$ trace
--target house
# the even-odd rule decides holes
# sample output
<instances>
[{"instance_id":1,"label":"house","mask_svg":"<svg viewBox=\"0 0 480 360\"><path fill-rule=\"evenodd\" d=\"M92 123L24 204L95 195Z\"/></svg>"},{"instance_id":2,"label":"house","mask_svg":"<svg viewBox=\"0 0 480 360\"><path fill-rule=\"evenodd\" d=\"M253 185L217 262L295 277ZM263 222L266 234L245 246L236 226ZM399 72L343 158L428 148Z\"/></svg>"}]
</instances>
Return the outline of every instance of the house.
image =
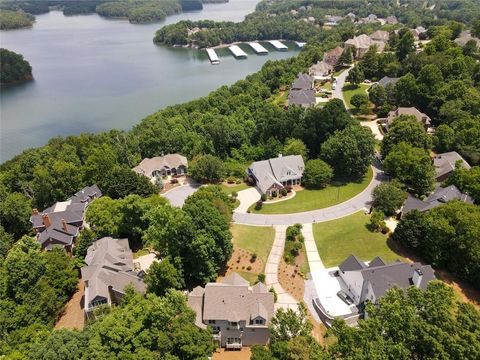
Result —
<instances>
[{"instance_id":1,"label":"house","mask_svg":"<svg viewBox=\"0 0 480 360\"><path fill-rule=\"evenodd\" d=\"M472 36L470 31L462 31L457 39L454 40L455 43L460 46L465 46L468 41L473 40L476 42L478 48L479 46L480 48L480 39Z\"/></svg>"},{"instance_id":2,"label":"house","mask_svg":"<svg viewBox=\"0 0 480 360\"><path fill-rule=\"evenodd\" d=\"M385 76L383 78L378 81L378 84L384 87L385 87L390 84L396 85L395 84L398 82L399 78L394 77L396 78Z\"/></svg>"},{"instance_id":3,"label":"house","mask_svg":"<svg viewBox=\"0 0 480 360\"><path fill-rule=\"evenodd\" d=\"M389 40L389 31L377 30L370 35L370 39L374 41L377 41L387 43Z\"/></svg>"},{"instance_id":4,"label":"house","mask_svg":"<svg viewBox=\"0 0 480 360\"><path fill-rule=\"evenodd\" d=\"M325 21L324 25L329 26L334 26L338 25L338 24L343 18L342 16L326 15L325 17Z\"/></svg>"},{"instance_id":5,"label":"house","mask_svg":"<svg viewBox=\"0 0 480 360\"><path fill-rule=\"evenodd\" d=\"M133 168L132 170L139 174L143 175L149 178L149 179L153 179L159 176L179 175L186 174L188 165L187 158L179 154L168 154L164 156L160 156L152 158L146 158L141 161L140 164Z\"/></svg>"},{"instance_id":6,"label":"house","mask_svg":"<svg viewBox=\"0 0 480 360\"><path fill-rule=\"evenodd\" d=\"M309 75L313 77L314 80L323 80L330 79L333 71L333 66L328 63L324 61L320 61L310 67L309 70Z\"/></svg>"},{"instance_id":7,"label":"house","mask_svg":"<svg viewBox=\"0 0 480 360\"><path fill-rule=\"evenodd\" d=\"M366 34L362 34L351 39L348 39L345 43L345 48L352 48L355 58L362 58L365 54L370 48L372 46L377 45L377 52L383 52L385 47L385 43L381 41L377 41L373 40L368 36Z\"/></svg>"},{"instance_id":8,"label":"house","mask_svg":"<svg viewBox=\"0 0 480 360\"><path fill-rule=\"evenodd\" d=\"M316 102L315 93L313 89L313 83L314 79L310 75L306 74L299 74L291 86L291 89L289 93L288 100L288 105L296 105L304 107L314 106Z\"/></svg>"},{"instance_id":9,"label":"house","mask_svg":"<svg viewBox=\"0 0 480 360\"><path fill-rule=\"evenodd\" d=\"M456 167L457 162L459 162L460 166L466 169L470 169L470 166L457 152L454 151L450 152L438 154L434 157L434 165L436 174L435 178L437 182L441 182L448 178L452 174Z\"/></svg>"},{"instance_id":10,"label":"house","mask_svg":"<svg viewBox=\"0 0 480 360\"><path fill-rule=\"evenodd\" d=\"M345 17L350 19L350 21L354 22L356 19L356 15L354 13L350 12L351 13L348 13Z\"/></svg>"},{"instance_id":11,"label":"house","mask_svg":"<svg viewBox=\"0 0 480 360\"><path fill-rule=\"evenodd\" d=\"M336 66L342 54L344 49L341 47L337 47L325 53L323 58L323 62L326 63L331 66L334 67Z\"/></svg>"},{"instance_id":12,"label":"house","mask_svg":"<svg viewBox=\"0 0 480 360\"><path fill-rule=\"evenodd\" d=\"M247 170L248 177L252 178L260 192L269 195L282 189L286 186L300 184L302 179L305 166L302 156L298 155L280 156L279 157L261 161L253 162Z\"/></svg>"},{"instance_id":13,"label":"house","mask_svg":"<svg viewBox=\"0 0 480 360\"><path fill-rule=\"evenodd\" d=\"M397 18L395 17L397 16L391 15L389 16L387 16L385 20L386 24L394 25L399 23Z\"/></svg>"},{"instance_id":14,"label":"house","mask_svg":"<svg viewBox=\"0 0 480 360\"><path fill-rule=\"evenodd\" d=\"M436 279L430 265L422 265L419 263L404 263L398 260L392 263L386 263L379 257L374 258L368 265L352 254L340 264L338 274L345 284L349 296L357 306L362 304L367 300L375 304L378 303L379 299L390 289L396 287L402 289L406 289L411 286L415 286L421 289L425 289L429 281Z\"/></svg>"},{"instance_id":15,"label":"house","mask_svg":"<svg viewBox=\"0 0 480 360\"><path fill-rule=\"evenodd\" d=\"M416 41L423 40L427 39L427 31L424 27L420 26L419 26L414 29L411 30L413 36Z\"/></svg>"},{"instance_id":16,"label":"house","mask_svg":"<svg viewBox=\"0 0 480 360\"><path fill-rule=\"evenodd\" d=\"M218 342L220 346L228 349L240 349L244 346L265 345L269 343L269 325L274 313L274 296L262 282L252 286L238 274L234 273L225 277L221 283L207 283L204 288L200 286L193 289L188 295L188 304L196 313L196 325L201 328L211 327L213 331L213 340Z\"/></svg>"},{"instance_id":17,"label":"house","mask_svg":"<svg viewBox=\"0 0 480 360\"><path fill-rule=\"evenodd\" d=\"M63 248L71 255L76 238L83 227L85 214L88 205L95 199L102 196L102 192L97 185L92 185L81 190L65 201L57 203L41 212L36 209L32 209L32 214L30 221L35 232L37 240L40 244L42 249L47 250L51 250L54 248Z\"/></svg>"},{"instance_id":18,"label":"house","mask_svg":"<svg viewBox=\"0 0 480 360\"><path fill-rule=\"evenodd\" d=\"M395 110L389 112L387 119L387 129L392 123L394 119L402 115L405 115L414 116L417 120L419 122L427 129L430 128L431 123L431 119L425 114L421 112L414 107L400 107Z\"/></svg>"},{"instance_id":19,"label":"house","mask_svg":"<svg viewBox=\"0 0 480 360\"><path fill-rule=\"evenodd\" d=\"M465 203L474 203L473 198L468 195L463 193L456 187L456 186L452 185L445 188L437 186L434 192L425 199L423 200L418 199L413 196L409 194L403 206L402 211L402 215L407 213L415 209L421 212L425 212L450 201L457 200L461 201Z\"/></svg>"},{"instance_id":20,"label":"house","mask_svg":"<svg viewBox=\"0 0 480 360\"><path fill-rule=\"evenodd\" d=\"M81 276L84 282L85 292L85 303L84 308L87 318L96 306L118 304L125 293L125 288L130 285L137 291L143 294L146 292L146 286L143 281L142 274L134 271L133 257L129 246L128 239L116 239L109 237L105 237L96 241L88 248L85 263L88 265L81 268Z\"/></svg>"}]
</instances>

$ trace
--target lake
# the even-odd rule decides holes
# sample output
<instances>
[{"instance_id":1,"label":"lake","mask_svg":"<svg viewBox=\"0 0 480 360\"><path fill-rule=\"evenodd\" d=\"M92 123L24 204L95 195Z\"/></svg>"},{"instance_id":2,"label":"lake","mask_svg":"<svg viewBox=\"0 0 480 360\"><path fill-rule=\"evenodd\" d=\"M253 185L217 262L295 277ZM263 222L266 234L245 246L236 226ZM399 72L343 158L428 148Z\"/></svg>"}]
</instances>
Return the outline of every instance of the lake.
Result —
<instances>
[{"instance_id":1,"label":"lake","mask_svg":"<svg viewBox=\"0 0 480 360\"><path fill-rule=\"evenodd\" d=\"M235 60L226 49L218 52L222 64L212 66L204 50L162 47L153 44L154 32L163 26L186 19L195 20L205 19L235 21L242 21L245 15L254 11L257 0L232 0L225 4L205 4L203 11L184 13L169 17L163 22L144 25L134 25L125 20L109 20L94 14L81 16L65 17L61 12L55 11L37 17L33 28L0 32L1 47L23 54L33 67L34 81L3 89L0 93L0 162L6 161L27 148L41 146L53 137L78 134L82 132L95 132L112 128L129 129L146 116L166 106L185 102L205 95L223 85L231 84L260 69L267 60L282 59L296 55L299 51L291 43L289 52L278 52L266 45L270 52L267 56L256 56L246 45L241 47L250 54L247 60Z\"/></svg>"}]
</instances>

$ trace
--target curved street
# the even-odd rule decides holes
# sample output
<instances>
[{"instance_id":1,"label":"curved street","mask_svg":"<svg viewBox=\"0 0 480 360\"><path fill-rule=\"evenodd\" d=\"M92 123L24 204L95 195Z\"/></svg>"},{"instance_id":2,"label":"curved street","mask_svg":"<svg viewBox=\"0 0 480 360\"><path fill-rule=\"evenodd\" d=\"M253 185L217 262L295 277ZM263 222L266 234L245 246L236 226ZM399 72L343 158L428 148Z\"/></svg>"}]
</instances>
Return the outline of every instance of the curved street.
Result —
<instances>
[{"instance_id":1,"label":"curved street","mask_svg":"<svg viewBox=\"0 0 480 360\"><path fill-rule=\"evenodd\" d=\"M380 168L377 161L373 167L373 179L363 192L344 202L327 208L305 212L286 214L271 214L267 215L247 213L241 213L234 211L233 217L233 221L240 224L269 226L276 225L292 225L297 223L304 224L322 222L328 221L347 216L363 209L368 209L371 203L373 190L380 182L385 180L386 176Z\"/></svg>"}]
</instances>

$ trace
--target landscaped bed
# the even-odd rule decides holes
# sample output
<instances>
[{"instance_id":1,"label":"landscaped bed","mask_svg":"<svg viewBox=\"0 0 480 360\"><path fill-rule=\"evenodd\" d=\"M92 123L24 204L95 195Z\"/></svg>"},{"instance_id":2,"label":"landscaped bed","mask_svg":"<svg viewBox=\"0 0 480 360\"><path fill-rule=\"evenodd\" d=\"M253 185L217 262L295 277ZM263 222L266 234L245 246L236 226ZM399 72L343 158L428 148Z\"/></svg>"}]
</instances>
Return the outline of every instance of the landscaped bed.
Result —
<instances>
[{"instance_id":1,"label":"landscaped bed","mask_svg":"<svg viewBox=\"0 0 480 360\"><path fill-rule=\"evenodd\" d=\"M367 230L366 225L369 219L369 215L366 215L362 212L358 212L348 216L336 220L314 224L313 229L314 236L320 257L326 268L337 266L345 260L351 254L355 255L364 261L370 261L376 256L380 256L385 262L392 262L398 259L405 261L406 259L395 252L387 243L387 235Z\"/></svg>"},{"instance_id":2,"label":"landscaped bed","mask_svg":"<svg viewBox=\"0 0 480 360\"><path fill-rule=\"evenodd\" d=\"M233 236L234 252L227 265L226 276L232 272L237 272L252 284L258 279L258 275L264 273L265 266L274 240L275 232L274 227L263 227L232 224L230 229Z\"/></svg>"},{"instance_id":3,"label":"landscaped bed","mask_svg":"<svg viewBox=\"0 0 480 360\"><path fill-rule=\"evenodd\" d=\"M316 190L305 189L297 192L295 196L290 200L269 204L264 204L261 210L255 210L255 205L251 206L249 210L253 213L270 214L281 214L296 213L329 207L343 202L362 192L372 180L373 172L370 168L363 180L358 182L338 183L333 183L325 188Z\"/></svg>"}]
</instances>

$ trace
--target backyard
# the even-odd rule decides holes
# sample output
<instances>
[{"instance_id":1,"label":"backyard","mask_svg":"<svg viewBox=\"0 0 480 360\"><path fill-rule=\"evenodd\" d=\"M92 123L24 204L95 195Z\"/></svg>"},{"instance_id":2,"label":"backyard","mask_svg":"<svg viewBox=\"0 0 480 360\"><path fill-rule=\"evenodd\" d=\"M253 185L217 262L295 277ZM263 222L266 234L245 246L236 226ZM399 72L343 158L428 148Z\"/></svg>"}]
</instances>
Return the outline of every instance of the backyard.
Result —
<instances>
[{"instance_id":1,"label":"backyard","mask_svg":"<svg viewBox=\"0 0 480 360\"><path fill-rule=\"evenodd\" d=\"M316 244L321 258L326 268L337 266L350 255L355 255L364 261L370 261L376 256L380 256L385 262L392 262L398 259L403 260L407 260L399 255L391 248L387 242L387 235L375 232L371 232L365 227L370 217L362 212L358 212L349 216L327 222L319 223L313 225L313 231Z\"/></svg>"},{"instance_id":2,"label":"backyard","mask_svg":"<svg viewBox=\"0 0 480 360\"><path fill-rule=\"evenodd\" d=\"M371 85L361 84L357 86L356 86L347 82L346 81L345 85L342 90L345 101L348 109L352 109L355 108L351 103L351 98L356 94L363 94L367 95L367 91Z\"/></svg>"},{"instance_id":3,"label":"backyard","mask_svg":"<svg viewBox=\"0 0 480 360\"><path fill-rule=\"evenodd\" d=\"M296 213L329 207L343 202L362 192L372 180L373 172L370 167L366 175L361 181L355 182L349 182L333 183L323 189L305 189L298 191L292 199L276 203L266 204L259 210L255 210L255 205L252 205L249 210L253 213L270 214L281 214Z\"/></svg>"},{"instance_id":4,"label":"backyard","mask_svg":"<svg viewBox=\"0 0 480 360\"><path fill-rule=\"evenodd\" d=\"M263 227L232 224L230 229L233 237L232 241L234 245L234 252L227 265L226 275L232 272L237 272L252 284L257 280L259 274L263 273L264 271L268 256L272 246L275 234L274 227ZM253 254L256 254L256 258L254 258Z\"/></svg>"}]
</instances>

